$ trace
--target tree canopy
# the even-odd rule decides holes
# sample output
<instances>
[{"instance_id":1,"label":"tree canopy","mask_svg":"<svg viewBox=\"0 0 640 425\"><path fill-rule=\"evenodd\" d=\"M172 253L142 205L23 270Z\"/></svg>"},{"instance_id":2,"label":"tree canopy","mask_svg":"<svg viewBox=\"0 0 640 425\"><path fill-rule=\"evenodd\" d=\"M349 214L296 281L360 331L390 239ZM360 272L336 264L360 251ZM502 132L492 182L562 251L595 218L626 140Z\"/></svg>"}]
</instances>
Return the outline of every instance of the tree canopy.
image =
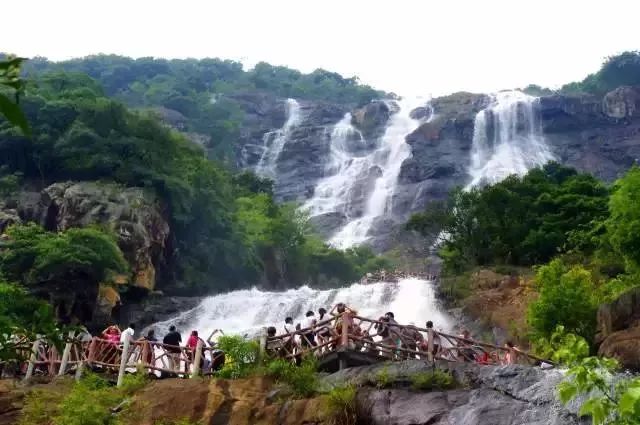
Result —
<instances>
[{"instance_id":1,"label":"tree canopy","mask_svg":"<svg viewBox=\"0 0 640 425\"><path fill-rule=\"evenodd\" d=\"M622 85L640 85L640 51L626 51L616 55L607 57L601 66L600 70L593 74L588 75L584 80L567 84L562 87L561 91L569 93L584 92L598 95L602 95Z\"/></svg>"}]
</instances>

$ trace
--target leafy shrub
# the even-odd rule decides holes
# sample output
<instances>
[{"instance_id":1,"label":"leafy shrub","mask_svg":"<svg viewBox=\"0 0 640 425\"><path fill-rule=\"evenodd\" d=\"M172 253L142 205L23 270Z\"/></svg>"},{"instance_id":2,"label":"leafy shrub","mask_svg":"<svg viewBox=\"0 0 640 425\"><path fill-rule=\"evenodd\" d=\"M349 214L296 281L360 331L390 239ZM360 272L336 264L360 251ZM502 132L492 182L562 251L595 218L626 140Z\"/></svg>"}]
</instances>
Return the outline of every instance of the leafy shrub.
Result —
<instances>
[{"instance_id":1,"label":"leafy shrub","mask_svg":"<svg viewBox=\"0 0 640 425\"><path fill-rule=\"evenodd\" d=\"M432 372L416 373L411 378L411 385L414 390L419 391L424 391L437 389L438 390L442 390L454 388L456 384L454 377L450 372L443 371L435 368Z\"/></svg>"},{"instance_id":2,"label":"leafy shrub","mask_svg":"<svg viewBox=\"0 0 640 425\"><path fill-rule=\"evenodd\" d=\"M536 277L536 282L539 292L539 298L530 304L528 314L528 322L535 336L542 337L550 337L558 325L562 325L566 331L583 337L588 341L592 341L595 331L596 322L597 300L595 296L596 289L590 272L579 266L568 267L561 260L557 259L539 268Z\"/></svg>"},{"instance_id":3,"label":"leafy shrub","mask_svg":"<svg viewBox=\"0 0 640 425\"><path fill-rule=\"evenodd\" d=\"M594 357L588 357L567 371L567 378L558 385L558 395L563 404L579 397L585 399L580 408L579 412L580 416L591 416L594 425L610 424L623 425L639 424L640 414L640 378L634 377L630 378L616 375L618 366L616 360Z\"/></svg>"},{"instance_id":4,"label":"leafy shrub","mask_svg":"<svg viewBox=\"0 0 640 425\"><path fill-rule=\"evenodd\" d=\"M335 387L327 394L327 415L330 419L330 423L333 425L355 425L357 421L356 399L357 391L353 385L345 385L347 386Z\"/></svg>"},{"instance_id":5,"label":"leafy shrub","mask_svg":"<svg viewBox=\"0 0 640 425\"><path fill-rule=\"evenodd\" d=\"M247 340L239 336L225 335L219 338L218 343L219 348L225 352L225 366L216 374L220 377L228 379L237 379L245 377L252 373L256 369L259 350L258 342L251 340Z\"/></svg>"},{"instance_id":6,"label":"leafy shrub","mask_svg":"<svg viewBox=\"0 0 640 425\"><path fill-rule=\"evenodd\" d=\"M542 337L532 342L533 350L540 357L551 360L558 363L568 365L573 365L589 355L589 345L583 337L570 333L566 332L564 326L558 325L549 338Z\"/></svg>"},{"instance_id":7,"label":"leafy shrub","mask_svg":"<svg viewBox=\"0 0 640 425\"><path fill-rule=\"evenodd\" d=\"M66 385L59 388L54 384L44 390L37 390L27 396L20 425L116 425L117 417L112 414L112 409L119 405L126 398L147 384L147 376L138 374L125 376L123 387L117 388L96 374L88 373L78 382L65 381L72 385Z\"/></svg>"},{"instance_id":8,"label":"leafy shrub","mask_svg":"<svg viewBox=\"0 0 640 425\"><path fill-rule=\"evenodd\" d=\"M274 360L268 363L265 368L265 373L279 382L284 383L290 386L295 395L302 397L307 397L313 395L316 391L318 383L317 380L317 365L314 357L306 357L298 367L290 361L280 359Z\"/></svg>"}]
</instances>

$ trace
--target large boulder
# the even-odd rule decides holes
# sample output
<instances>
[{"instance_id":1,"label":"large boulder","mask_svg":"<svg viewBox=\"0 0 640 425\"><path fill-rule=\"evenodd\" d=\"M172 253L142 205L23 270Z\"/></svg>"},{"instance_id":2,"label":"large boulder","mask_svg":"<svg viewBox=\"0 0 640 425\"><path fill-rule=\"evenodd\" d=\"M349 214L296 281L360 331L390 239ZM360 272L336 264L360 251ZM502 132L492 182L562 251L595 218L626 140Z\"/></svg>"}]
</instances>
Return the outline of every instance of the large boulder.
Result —
<instances>
[{"instance_id":1,"label":"large boulder","mask_svg":"<svg viewBox=\"0 0 640 425\"><path fill-rule=\"evenodd\" d=\"M97 182L69 182L54 183L40 191L34 190L25 190L17 194L15 210L20 221L28 221L37 222L49 231L61 231L74 227L84 227L92 225L106 226L115 232L118 244L131 267L131 276L125 279L135 286L148 291L155 289L157 278L157 269L163 266L170 232L166 211L157 197L149 191L139 188L127 188L116 184ZM15 214L10 210L3 210L2 214L11 217L15 221Z\"/></svg>"},{"instance_id":2,"label":"large boulder","mask_svg":"<svg viewBox=\"0 0 640 425\"><path fill-rule=\"evenodd\" d=\"M611 334L601 343L598 352L599 355L617 359L624 368L640 371L640 326L635 326L630 328L618 331Z\"/></svg>"},{"instance_id":3,"label":"large boulder","mask_svg":"<svg viewBox=\"0 0 640 425\"><path fill-rule=\"evenodd\" d=\"M375 100L360 108L352 111L352 124L361 131L365 138L366 139L377 139L384 131L384 129L392 113L396 111L392 104L381 100Z\"/></svg>"},{"instance_id":4,"label":"large boulder","mask_svg":"<svg viewBox=\"0 0 640 425\"><path fill-rule=\"evenodd\" d=\"M640 288L634 288L620 295L617 299L609 303L603 304L598 308L596 342L599 346L598 354L616 358L623 367L640 371Z\"/></svg>"},{"instance_id":5,"label":"large boulder","mask_svg":"<svg viewBox=\"0 0 640 425\"><path fill-rule=\"evenodd\" d=\"M623 330L640 325L640 286L629 290L623 293L611 302L600 305L597 314L597 322L596 343L600 343L615 332Z\"/></svg>"},{"instance_id":6,"label":"large boulder","mask_svg":"<svg viewBox=\"0 0 640 425\"><path fill-rule=\"evenodd\" d=\"M640 87L625 86L621 86L606 94L603 99L602 103L603 111L609 117L617 119L621 119L635 117L640 117Z\"/></svg>"}]
</instances>

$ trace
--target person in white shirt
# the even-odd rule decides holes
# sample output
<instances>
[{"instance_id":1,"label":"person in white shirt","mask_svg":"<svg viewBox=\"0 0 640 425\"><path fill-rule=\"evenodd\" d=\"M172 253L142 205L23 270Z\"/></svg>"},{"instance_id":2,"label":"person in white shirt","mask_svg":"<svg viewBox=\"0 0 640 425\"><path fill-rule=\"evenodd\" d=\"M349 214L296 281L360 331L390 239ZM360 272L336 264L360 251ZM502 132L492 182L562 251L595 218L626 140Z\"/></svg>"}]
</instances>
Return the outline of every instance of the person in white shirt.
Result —
<instances>
[{"instance_id":1,"label":"person in white shirt","mask_svg":"<svg viewBox=\"0 0 640 425\"><path fill-rule=\"evenodd\" d=\"M123 331L122 332L120 336L120 342L123 343L127 340L131 343L134 339L135 329L135 324L131 323L130 323L128 328L127 328Z\"/></svg>"},{"instance_id":2,"label":"person in white shirt","mask_svg":"<svg viewBox=\"0 0 640 425\"><path fill-rule=\"evenodd\" d=\"M304 347L308 347L315 346L314 333L314 327L316 323L315 315L313 311L308 311L304 320L303 319L302 328L304 329L304 333L301 338L301 345Z\"/></svg>"}]
</instances>

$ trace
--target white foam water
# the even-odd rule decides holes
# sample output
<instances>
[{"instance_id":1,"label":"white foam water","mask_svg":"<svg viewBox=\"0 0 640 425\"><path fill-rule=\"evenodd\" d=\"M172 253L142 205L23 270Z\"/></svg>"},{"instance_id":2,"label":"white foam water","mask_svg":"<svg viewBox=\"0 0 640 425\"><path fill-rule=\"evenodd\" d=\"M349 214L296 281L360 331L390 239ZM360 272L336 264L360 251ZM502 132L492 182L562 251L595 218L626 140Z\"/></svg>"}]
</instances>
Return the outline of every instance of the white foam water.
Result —
<instances>
[{"instance_id":1,"label":"white foam water","mask_svg":"<svg viewBox=\"0 0 640 425\"><path fill-rule=\"evenodd\" d=\"M384 133L380 140L379 147L367 156L359 160L359 166L368 170L376 168L379 173L372 190L368 195L364 211L360 216L349 219L344 227L337 232L329 241L334 246L344 249L364 243L370 238L369 232L375 220L380 217L391 212L393 198L402 164L407 159L412 155L410 146L405 142L405 137L419 126L420 121L410 117L410 113L415 107L424 105L424 100L419 99L404 99L397 101L395 105L389 104L390 109L395 109L397 104L398 110L390 118Z\"/></svg>"},{"instance_id":2,"label":"white foam water","mask_svg":"<svg viewBox=\"0 0 640 425\"><path fill-rule=\"evenodd\" d=\"M286 112L287 118L282 128L277 130L265 133L263 137L264 149L259 161L256 166L255 173L262 177L268 177L274 179L277 177L276 169L277 161L289 138L293 129L301 123L302 117L300 105L295 99L289 98L286 102Z\"/></svg>"},{"instance_id":3,"label":"white foam water","mask_svg":"<svg viewBox=\"0 0 640 425\"><path fill-rule=\"evenodd\" d=\"M538 112L538 105L539 99L518 91L504 91L496 94L488 107L477 114L475 120L469 173L471 180L467 187L471 188L479 185L496 183L513 174L522 175L532 168L542 165L554 159L554 157L545 141Z\"/></svg>"},{"instance_id":4,"label":"white foam water","mask_svg":"<svg viewBox=\"0 0 640 425\"><path fill-rule=\"evenodd\" d=\"M451 319L438 307L432 282L415 278L407 278L396 283L384 282L365 284L355 284L342 288L326 290L315 290L306 286L281 292L271 292L254 289L242 290L206 297L196 307L169 320L157 323L153 326L159 336L164 335L170 325L174 324L185 337L192 330L198 330L205 338L215 329L222 329L226 334L255 335L261 327L275 326L279 334L283 332L284 319L289 316L297 323L301 321L308 310L316 311L323 306L328 312L337 302L343 302L357 310L359 315L376 319L388 311L394 312L396 320L401 324L414 323L419 326L424 326L427 320L433 321L436 328L446 331L450 330L452 325Z\"/></svg>"}]
</instances>

